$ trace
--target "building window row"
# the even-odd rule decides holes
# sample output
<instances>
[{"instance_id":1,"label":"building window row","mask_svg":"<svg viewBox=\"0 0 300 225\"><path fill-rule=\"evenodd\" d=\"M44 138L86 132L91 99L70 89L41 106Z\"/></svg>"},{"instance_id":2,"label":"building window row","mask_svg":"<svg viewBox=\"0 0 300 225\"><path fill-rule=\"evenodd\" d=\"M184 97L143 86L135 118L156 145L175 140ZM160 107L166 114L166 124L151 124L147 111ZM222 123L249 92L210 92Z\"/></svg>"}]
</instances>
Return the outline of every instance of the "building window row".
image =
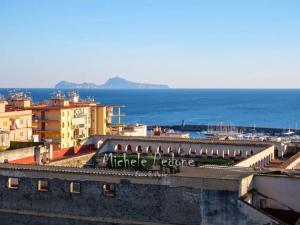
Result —
<instances>
[{"instance_id":1,"label":"building window row","mask_svg":"<svg viewBox=\"0 0 300 225\"><path fill-rule=\"evenodd\" d=\"M115 196L115 185L110 183L104 183L106 184L102 184L102 192L104 196L113 197ZM38 180L37 186L37 190L41 192L48 192L49 190L49 182L48 180L40 179L42 180ZM7 186L9 189L13 189L15 190L19 189L20 183L19 178L15 178L11 177L12 178L8 178ZM79 182L77 182L73 181L75 182L70 182L69 187L69 189L70 193L79 194L81 193L81 183Z\"/></svg>"}]
</instances>

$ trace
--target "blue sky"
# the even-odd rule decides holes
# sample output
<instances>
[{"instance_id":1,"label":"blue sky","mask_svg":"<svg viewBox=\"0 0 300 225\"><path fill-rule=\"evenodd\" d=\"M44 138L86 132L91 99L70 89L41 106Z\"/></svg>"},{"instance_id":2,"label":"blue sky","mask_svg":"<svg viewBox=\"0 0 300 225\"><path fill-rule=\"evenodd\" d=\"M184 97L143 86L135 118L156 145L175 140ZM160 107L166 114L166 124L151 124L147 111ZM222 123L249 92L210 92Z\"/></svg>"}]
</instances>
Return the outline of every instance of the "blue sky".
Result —
<instances>
[{"instance_id":1,"label":"blue sky","mask_svg":"<svg viewBox=\"0 0 300 225\"><path fill-rule=\"evenodd\" d=\"M175 88L300 88L300 0L257 0L241 1L221 0L217 1L169 0L97 0L0 0L0 87L51 87L61 80L77 82L92 82L100 84L106 81L109 77L120 76L133 81L168 84Z\"/></svg>"}]
</instances>

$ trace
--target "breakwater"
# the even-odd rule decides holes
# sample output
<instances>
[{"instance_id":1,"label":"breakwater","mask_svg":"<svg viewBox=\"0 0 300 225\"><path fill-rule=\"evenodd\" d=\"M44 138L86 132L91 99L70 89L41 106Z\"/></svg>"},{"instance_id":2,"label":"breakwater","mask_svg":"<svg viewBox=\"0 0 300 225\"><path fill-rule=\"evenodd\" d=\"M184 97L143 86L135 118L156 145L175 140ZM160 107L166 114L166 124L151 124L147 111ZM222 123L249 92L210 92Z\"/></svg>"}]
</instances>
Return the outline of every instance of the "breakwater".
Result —
<instances>
[{"instance_id":1,"label":"breakwater","mask_svg":"<svg viewBox=\"0 0 300 225\"><path fill-rule=\"evenodd\" d=\"M242 133L263 133L267 135L281 136L282 135L286 132L290 131L295 133L296 135L300 135L300 129L296 129L276 128L258 127L238 126L234 126L234 128L235 129ZM163 126L159 126L163 129L172 129L176 131L199 132L210 130L223 130L227 127L223 125L161 125ZM149 131L150 130L154 129L157 125L152 125L148 126ZM229 127L228 129L233 128L233 127Z\"/></svg>"}]
</instances>

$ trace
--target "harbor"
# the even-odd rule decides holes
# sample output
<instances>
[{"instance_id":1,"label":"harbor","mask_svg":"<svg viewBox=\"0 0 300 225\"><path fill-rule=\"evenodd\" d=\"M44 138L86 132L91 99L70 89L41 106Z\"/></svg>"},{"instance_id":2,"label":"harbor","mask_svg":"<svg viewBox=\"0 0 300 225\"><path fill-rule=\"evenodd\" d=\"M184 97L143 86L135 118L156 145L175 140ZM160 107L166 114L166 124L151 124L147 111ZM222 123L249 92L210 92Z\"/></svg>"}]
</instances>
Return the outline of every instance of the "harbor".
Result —
<instances>
[{"instance_id":1,"label":"harbor","mask_svg":"<svg viewBox=\"0 0 300 225\"><path fill-rule=\"evenodd\" d=\"M271 128L263 127L234 126L221 124L219 125L164 125L159 127L166 132L175 132L184 134L189 133L191 138L210 139L216 139L239 140L267 141L277 142L292 143L300 143L300 129ZM157 126L148 126L148 130L156 129Z\"/></svg>"}]
</instances>

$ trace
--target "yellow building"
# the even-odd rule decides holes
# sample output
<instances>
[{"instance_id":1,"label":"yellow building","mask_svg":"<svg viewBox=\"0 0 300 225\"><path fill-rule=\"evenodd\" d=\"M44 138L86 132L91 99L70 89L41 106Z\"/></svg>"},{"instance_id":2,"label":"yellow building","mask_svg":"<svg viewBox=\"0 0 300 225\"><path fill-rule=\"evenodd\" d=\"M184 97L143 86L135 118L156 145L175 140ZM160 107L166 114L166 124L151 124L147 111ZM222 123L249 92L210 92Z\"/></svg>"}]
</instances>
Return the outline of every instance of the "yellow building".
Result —
<instances>
[{"instance_id":1,"label":"yellow building","mask_svg":"<svg viewBox=\"0 0 300 225\"><path fill-rule=\"evenodd\" d=\"M40 140L51 142L56 149L61 148L68 148L81 144L79 143L92 135L119 135L121 130L120 116L121 118L120 110L121 106L105 106L99 105L92 100L79 101L79 95L75 92L69 93L69 97L67 100L61 92L56 92L51 99L38 104L31 104L31 100L27 98L21 98L22 96L17 93L18 99L10 99L10 104L16 109L28 109L32 110L32 116L33 134L38 136ZM114 115L114 109L118 109L118 113ZM117 122L113 123L115 119Z\"/></svg>"},{"instance_id":2,"label":"yellow building","mask_svg":"<svg viewBox=\"0 0 300 225\"><path fill-rule=\"evenodd\" d=\"M30 107L33 113L33 122L35 126L34 133L39 135L40 139L45 140L51 142L55 148L67 148L75 146L79 144L82 140L86 139L90 136L91 120L91 107L84 105L72 105L69 101L62 98L53 98L45 104L34 105Z\"/></svg>"},{"instance_id":3,"label":"yellow building","mask_svg":"<svg viewBox=\"0 0 300 225\"><path fill-rule=\"evenodd\" d=\"M32 139L32 112L31 110L27 110L11 107L4 99L0 99L0 130L3 130L9 132L9 135L10 141L31 141Z\"/></svg>"},{"instance_id":4,"label":"yellow building","mask_svg":"<svg viewBox=\"0 0 300 225\"><path fill-rule=\"evenodd\" d=\"M91 135L120 135L120 133L124 124L121 124L120 118L125 115L120 114L120 110L122 106L111 106L93 105L95 106L91 106L92 114L92 120ZM118 110L118 114L114 114L114 109ZM116 121L113 120L115 119Z\"/></svg>"}]
</instances>

